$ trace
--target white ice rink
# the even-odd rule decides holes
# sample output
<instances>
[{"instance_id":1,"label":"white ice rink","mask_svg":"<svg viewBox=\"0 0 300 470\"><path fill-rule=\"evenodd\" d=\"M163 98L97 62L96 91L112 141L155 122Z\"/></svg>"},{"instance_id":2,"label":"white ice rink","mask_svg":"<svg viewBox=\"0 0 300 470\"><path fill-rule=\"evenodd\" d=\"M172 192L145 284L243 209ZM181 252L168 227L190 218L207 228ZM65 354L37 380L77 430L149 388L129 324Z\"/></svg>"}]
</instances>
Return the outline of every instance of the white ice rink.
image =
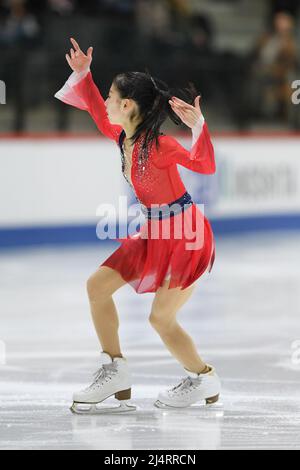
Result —
<instances>
[{"instance_id":1,"label":"white ice rink","mask_svg":"<svg viewBox=\"0 0 300 470\"><path fill-rule=\"evenodd\" d=\"M137 413L105 416L74 416L69 411L72 393L90 383L92 374L97 368L98 343L91 321L85 287L86 279L113 249L115 245L97 246L35 248L0 252L0 281L1 287L0 310L0 337L2 349L6 347L6 363L0 366L0 449L217 449L300 449L300 265L299 233L277 233L218 238L216 262L211 277L199 282L191 299L178 314L179 323L191 334L203 358L216 367L224 385L220 404L210 408L194 408L167 411L155 408L153 404L159 391L177 383L186 373L166 349L148 321L153 294L136 294L130 286L124 286L114 296L119 313L122 350L132 368L134 381L132 402L138 406Z\"/></svg>"}]
</instances>

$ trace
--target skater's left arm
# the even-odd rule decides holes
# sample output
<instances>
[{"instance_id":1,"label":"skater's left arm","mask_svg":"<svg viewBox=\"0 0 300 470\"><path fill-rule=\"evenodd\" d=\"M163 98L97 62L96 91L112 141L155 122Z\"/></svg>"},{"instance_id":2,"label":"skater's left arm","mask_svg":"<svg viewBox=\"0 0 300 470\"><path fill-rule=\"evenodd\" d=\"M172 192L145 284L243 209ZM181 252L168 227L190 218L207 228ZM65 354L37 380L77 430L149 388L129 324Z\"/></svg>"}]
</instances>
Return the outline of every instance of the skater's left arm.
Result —
<instances>
[{"instance_id":1,"label":"skater's left arm","mask_svg":"<svg viewBox=\"0 0 300 470\"><path fill-rule=\"evenodd\" d=\"M179 99L174 97L169 102L173 110L192 131L192 147L190 151L186 150L173 136L161 136L160 139L161 144L159 152L160 156L159 160L159 164L164 168L174 164L179 164L198 173L209 174L214 174L216 170L214 148L212 144L208 127L200 108L200 95L195 99L195 107Z\"/></svg>"}]
</instances>

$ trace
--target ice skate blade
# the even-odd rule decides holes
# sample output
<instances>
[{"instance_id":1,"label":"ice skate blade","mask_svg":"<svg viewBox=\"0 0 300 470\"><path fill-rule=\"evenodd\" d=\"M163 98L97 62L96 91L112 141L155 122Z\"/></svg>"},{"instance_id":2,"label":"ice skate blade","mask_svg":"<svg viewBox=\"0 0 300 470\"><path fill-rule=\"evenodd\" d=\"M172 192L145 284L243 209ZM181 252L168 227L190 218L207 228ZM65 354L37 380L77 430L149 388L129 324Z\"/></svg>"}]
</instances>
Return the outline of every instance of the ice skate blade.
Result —
<instances>
[{"instance_id":1,"label":"ice skate blade","mask_svg":"<svg viewBox=\"0 0 300 470\"><path fill-rule=\"evenodd\" d=\"M159 400L157 400L154 404L157 408L168 409L180 409L189 408L190 406L191 405L180 406L176 406L170 405L163 403Z\"/></svg>"},{"instance_id":2,"label":"ice skate blade","mask_svg":"<svg viewBox=\"0 0 300 470\"><path fill-rule=\"evenodd\" d=\"M80 403L74 402L70 409L71 412L75 414L88 415L107 414L111 414L126 413L136 411L136 406L132 405L122 402L118 406L112 407L107 406L107 407L101 406L103 407L96 407L101 404L96 404Z\"/></svg>"},{"instance_id":3,"label":"ice skate blade","mask_svg":"<svg viewBox=\"0 0 300 470\"><path fill-rule=\"evenodd\" d=\"M207 401L206 399L206 402L201 404L201 403L191 405L177 406L170 405L163 403L159 400L155 400L157 401L153 404L158 408L165 409L183 409L190 408L194 409L197 408L202 409L213 408L220 407L220 404L216 404L218 400L212 401Z\"/></svg>"}]
</instances>

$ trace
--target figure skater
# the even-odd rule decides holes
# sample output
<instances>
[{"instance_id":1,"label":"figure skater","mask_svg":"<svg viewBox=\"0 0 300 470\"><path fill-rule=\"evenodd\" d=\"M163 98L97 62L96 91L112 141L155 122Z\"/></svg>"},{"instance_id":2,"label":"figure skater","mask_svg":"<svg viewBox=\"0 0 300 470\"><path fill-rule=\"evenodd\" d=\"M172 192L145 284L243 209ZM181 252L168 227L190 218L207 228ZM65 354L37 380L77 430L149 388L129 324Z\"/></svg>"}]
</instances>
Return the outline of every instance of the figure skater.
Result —
<instances>
[{"instance_id":1,"label":"figure skater","mask_svg":"<svg viewBox=\"0 0 300 470\"><path fill-rule=\"evenodd\" d=\"M181 363L187 375L175 386L159 394L154 404L158 407L187 407L202 400L208 405L218 401L221 387L219 378L213 366L206 364L199 355L192 339L177 322L177 313L191 296L197 280L206 272L211 272L215 258L215 241L210 223L191 198L184 185L177 168L177 164L199 173L210 175L216 172L214 151L207 125L200 108L200 98L192 87L174 93L163 81L153 78L149 72L127 72L119 74L114 78L105 102L93 80L90 68L92 61L93 47L88 48L86 55L75 40L71 37L72 47L66 59L73 72L61 90L56 93L55 97L68 104L89 112L101 132L118 145L121 152L122 171L141 205L146 221L135 235L118 240L121 244L98 268L87 281L87 289L93 321L101 344L101 367L96 373L92 384L81 392L74 394L72 410L77 413L114 412L133 411L137 408L130 403L132 380L127 358L122 355L118 333L119 319L112 295L127 283L138 293L155 292L149 319L151 324L173 356ZM184 123L192 130L192 148L189 152L172 137L160 132L160 128L168 116L177 124ZM150 225L160 230L168 222L170 236L166 238L148 236ZM96 407L114 394L120 405L114 408ZM203 243L189 250L187 244L195 240L201 231ZM193 227L200 218L201 225L192 239ZM188 234L180 229L183 217ZM179 98L180 94L188 97L186 101Z\"/></svg>"}]
</instances>

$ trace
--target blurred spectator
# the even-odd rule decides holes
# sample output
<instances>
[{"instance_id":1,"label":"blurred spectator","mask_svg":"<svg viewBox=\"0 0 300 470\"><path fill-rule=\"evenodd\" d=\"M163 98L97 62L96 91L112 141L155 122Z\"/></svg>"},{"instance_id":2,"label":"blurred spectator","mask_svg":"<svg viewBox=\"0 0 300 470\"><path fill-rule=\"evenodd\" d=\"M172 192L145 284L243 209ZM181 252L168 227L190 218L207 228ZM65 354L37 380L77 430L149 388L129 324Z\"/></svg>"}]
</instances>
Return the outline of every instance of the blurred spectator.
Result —
<instances>
[{"instance_id":1,"label":"blurred spectator","mask_svg":"<svg viewBox=\"0 0 300 470\"><path fill-rule=\"evenodd\" d=\"M183 32L183 33L187 32L187 29L189 22L190 17L192 13L191 7L189 2L185 0L167 0L167 6L169 10L169 14L171 19L171 29L177 32Z\"/></svg>"},{"instance_id":2,"label":"blurred spectator","mask_svg":"<svg viewBox=\"0 0 300 470\"><path fill-rule=\"evenodd\" d=\"M213 50L214 31L211 19L207 16L202 14L196 14L190 17L188 35L190 40L189 47L194 49L199 55L209 53Z\"/></svg>"},{"instance_id":3,"label":"blurred spectator","mask_svg":"<svg viewBox=\"0 0 300 470\"><path fill-rule=\"evenodd\" d=\"M161 52L166 45L166 53L170 47L182 45L187 30L189 17L190 15L189 3L181 0L136 0L136 16L139 30L142 36L146 36L150 41L154 41L154 47Z\"/></svg>"},{"instance_id":4,"label":"blurred spectator","mask_svg":"<svg viewBox=\"0 0 300 470\"><path fill-rule=\"evenodd\" d=\"M181 0L137 0L136 5L136 22L139 35L136 42L138 47L139 57L139 67L142 68L147 66L152 72L159 71L159 76L164 80L170 83L170 79L176 81L176 85L179 85L181 79L185 72L184 66L182 63L186 41L190 11L189 3Z\"/></svg>"},{"instance_id":5,"label":"blurred spectator","mask_svg":"<svg viewBox=\"0 0 300 470\"><path fill-rule=\"evenodd\" d=\"M13 46L17 44L26 44L30 45L34 43L38 37L39 33L39 25L35 17L27 11L26 0L11 0L6 3L7 14L2 21L0 33L0 45Z\"/></svg>"},{"instance_id":6,"label":"blurred spectator","mask_svg":"<svg viewBox=\"0 0 300 470\"><path fill-rule=\"evenodd\" d=\"M169 17L165 1L152 0L152 2L148 0L137 0L136 7L136 17L138 29L141 36L147 39L151 40L153 38L163 35L165 30L169 28Z\"/></svg>"},{"instance_id":7,"label":"blurred spectator","mask_svg":"<svg viewBox=\"0 0 300 470\"><path fill-rule=\"evenodd\" d=\"M297 69L297 46L295 36L295 22L293 17L288 13L284 12L280 12L275 14L273 21L273 27L271 31L263 34L259 39L252 53L251 79L250 100L253 106L252 109L254 116L258 111L258 116L275 117L286 120L288 116L288 107L290 106L291 86L291 82Z\"/></svg>"},{"instance_id":8,"label":"blurred spectator","mask_svg":"<svg viewBox=\"0 0 300 470\"><path fill-rule=\"evenodd\" d=\"M196 81L201 89L200 91L204 94L205 98L212 97L216 84L216 51L214 47L214 29L211 19L206 15L198 13L189 17L186 40L181 49L181 65L185 75L190 77L191 81Z\"/></svg>"},{"instance_id":9,"label":"blurred spectator","mask_svg":"<svg viewBox=\"0 0 300 470\"><path fill-rule=\"evenodd\" d=\"M35 16L28 11L26 0L10 0L5 3L5 7L1 21L0 38L0 48L1 52L0 73L1 78L7 83L8 97L8 102L13 105L14 111L14 116L13 129L17 132L24 130L25 112L26 107L25 98L26 67L28 56L34 47L38 46L40 34L40 26Z\"/></svg>"}]
</instances>

